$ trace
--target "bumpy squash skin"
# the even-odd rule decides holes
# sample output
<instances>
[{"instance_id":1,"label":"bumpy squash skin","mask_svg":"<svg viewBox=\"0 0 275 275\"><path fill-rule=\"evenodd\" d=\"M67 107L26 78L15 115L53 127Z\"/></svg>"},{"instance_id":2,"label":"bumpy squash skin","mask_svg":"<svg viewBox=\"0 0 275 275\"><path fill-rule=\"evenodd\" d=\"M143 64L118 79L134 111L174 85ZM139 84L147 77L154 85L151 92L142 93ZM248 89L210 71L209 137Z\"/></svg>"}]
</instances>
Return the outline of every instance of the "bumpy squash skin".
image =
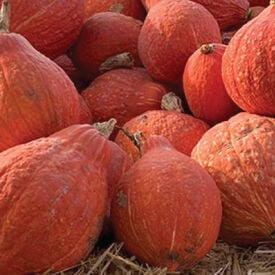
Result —
<instances>
[{"instance_id":1,"label":"bumpy squash skin","mask_svg":"<svg viewBox=\"0 0 275 275\"><path fill-rule=\"evenodd\" d=\"M0 215L1 219L0 228L0 273L13 275L19 274L42 273L47 270L56 271L69 267L77 263L91 251L101 231L104 216L106 212L107 202L106 168L111 156L108 141L89 125L73 125L47 138L43 138L21 145L16 146L0 154Z\"/></svg>"},{"instance_id":2,"label":"bumpy squash skin","mask_svg":"<svg viewBox=\"0 0 275 275\"><path fill-rule=\"evenodd\" d=\"M116 119L118 125L122 126L130 119L148 110L160 109L162 97L166 94L167 90L163 85L154 81L143 68L135 68L131 69L120 69L112 70L101 75L94 79L88 88L81 93L92 113L95 122L99 122L106 121L112 118Z\"/></svg>"},{"instance_id":3,"label":"bumpy squash skin","mask_svg":"<svg viewBox=\"0 0 275 275\"><path fill-rule=\"evenodd\" d=\"M80 123L80 118L82 109L78 93L72 82L62 69L58 67L55 63L34 49L26 39L19 34L9 33L1 33L0 36L0 138L0 152L12 146L32 140L43 136L47 136L72 124Z\"/></svg>"},{"instance_id":4,"label":"bumpy squash skin","mask_svg":"<svg viewBox=\"0 0 275 275\"><path fill-rule=\"evenodd\" d=\"M12 32L18 33L22 35L39 51L50 58L53 59L64 53L72 46L80 32L82 26L84 15L84 4L83 0L58 1L46 0L38 0L34 1L22 0L10 0L11 7L10 30ZM0 4L3 2L0 0Z\"/></svg>"},{"instance_id":5,"label":"bumpy squash skin","mask_svg":"<svg viewBox=\"0 0 275 275\"><path fill-rule=\"evenodd\" d=\"M155 110L151 110L133 118L124 124L123 128L133 134L140 132L142 141L145 142L150 135L162 135L168 139L175 148L186 155L190 155L193 148L205 132L209 129L209 125L202 121L193 117L193 116L175 111ZM139 152L131 140L121 131L120 131L115 138L115 142L132 157L136 162L140 157Z\"/></svg>"},{"instance_id":6,"label":"bumpy squash skin","mask_svg":"<svg viewBox=\"0 0 275 275\"><path fill-rule=\"evenodd\" d=\"M245 22L247 16L249 11L249 2L246 0L216 0L212 1L206 0L193 0L193 2L199 3L207 9L214 16L217 21L219 25L221 30L225 29L232 26L238 25ZM147 10L148 10L162 0L141 0ZM168 1L170 0L165 0Z\"/></svg>"},{"instance_id":7,"label":"bumpy squash skin","mask_svg":"<svg viewBox=\"0 0 275 275\"><path fill-rule=\"evenodd\" d=\"M205 8L198 4L191 1L172 0L163 1L151 8L146 17L139 36L138 45L138 50L140 58L144 66L152 77L160 81L166 82L177 85L181 83L181 79L185 64L189 56L199 47L204 43L221 43L221 37L219 27L216 20Z\"/></svg>"},{"instance_id":8,"label":"bumpy squash skin","mask_svg":"<svg viewBox=\"0 0 275 275\"><path fill-rule=\"evenodd\" d=\"M207 169L216 182L222 194L223 212L223 217L220 236L223 240L232 244L245 245L256 245L262 241L270 241L274 240L275 230L275 187L274 182L275 168L274 164L275 148L274 144L275 136L275 119L243 112L233 117L229 120L213 127L205 134L192 151L192 158L198 161L200 165Z\"/></svg>"},{"instance_id":9,"label":"bumpy squash skin","mask_svg":"<svg viewBox=\"0 0 275 275\"><path fill-rule=\"evenodd\" d=\"M141 4L140 0L84 0L84 18L87 19L92 15L99 12L114 11L116 11L126 15L140 20L144 20L145 16L145 11L142 4Z\"/></svg>"},{"instance_id":10,"label":"bumpy squash skin","mask_svg":"<svg viewBox=\"0 0 275 275\"><path fill-rule=\"evenodd\" d=\"M87 80L91 80L100 74L100 65L108 58L121 53L127 52L131 53L134 59L135 65L140 66L140 61L137 48L138 38L142 24L142 22L129 16L123 14L112 12L101 12L95 14L85 21L80 35L72 51L72 58L75 65L80 69Z\"/></svg>"},{"instance_id":11,"label":"bumpy squash skin","mask_svg":"<svg viewBox=\"0 0 275 275\"><path fill-rule=\"evenodd\" d=\"M240 111L238 107L231 99L228 95L224 86L221 73L222 59L226 46L222 44L214 43L212 44L206 44L194 52L189 58L186 64L183 76L183 80L184 94L190 109L193 115L198 118L201 119L211 125L213 125L217 123L228 119Z\"/></svg>"},{"instance_id":12,"label":"bumpy squash skin","mask_svg":"<svg viewBox=\"0 0 275 275\"><path fill-rule=\"evenodd\" d=\"M227 91L229 95L238 106L243 110L247 112L263 115L275 116L275 53L274 49L275 39L275 4L268 7L255 18L246 24L239 30L235 34L232 38L224 54L222 64L222 76Z\"/></svg>"},{"instance_id":13,"label":"bumpy squash skin","mask_svg":"<svg viewBox=\"0 0 275 275\"><path fill-rule=\"evenodd\" d=\"M145 144L147 148L140 159L124 174L119 183L116 192L116 198L112 201L111 216L117 239L124 242L126 250L144 262L156 267L167 267L169 271L182 270L187 269L200 260L213 246L217 238L220 226L222 208L219 190L210 175L190 158L175 150L167 140L159 136L151 136ZM152 138L158 138L152 142Z\"/></svg>"}]
</instances>

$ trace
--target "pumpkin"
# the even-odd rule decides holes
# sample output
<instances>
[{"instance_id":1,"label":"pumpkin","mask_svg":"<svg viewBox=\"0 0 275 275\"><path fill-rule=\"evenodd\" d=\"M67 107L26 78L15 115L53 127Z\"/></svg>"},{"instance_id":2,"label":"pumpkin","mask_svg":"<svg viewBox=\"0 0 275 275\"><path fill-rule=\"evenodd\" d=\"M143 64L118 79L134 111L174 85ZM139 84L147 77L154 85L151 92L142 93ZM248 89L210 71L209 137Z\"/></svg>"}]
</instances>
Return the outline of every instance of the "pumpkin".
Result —
<instances>
[{"instance_id":1,"label":"pumpkin","mask_svg":"<svg viewBox=\"0 0 275 275\"><path fill-rule=\"evenodd\" d=\"M82 106L76 89L70 79L61 68L52 61L34 49L28 41L24 37L19 34L11 33L7 33L7 15L6 10L8 6L4 6L0 27L1 31L0 36L0 127L0 152L15 145L29 141L43 136L47 136L70 125L80 123L82 110Z\"/></svg>"},{"instance_id":2,"label":"pumpkin","mask_svg":"<svg viewBox=\"0 0 275 275\"><path fill-rule=\"evenodd\" d=\"M161 136L150 136L142 149L142 157L136 162L131 167L122 177L118 184L115 198L112 203L111 212L111 217L116 239L123 242L126 250L143 262L153 266L162 267L172 271L188 269L203 258L213 246L219 233L222 211L220 193L215 183L206 170L190 158L174 149L167 139Z\"/></svg>"},{"instance_id":3,"label":"pumpkin","mask_svg":"<svg viewBox=\"0 0 275 275\"><path fill-rule=\"evenodd\" d=\"M208 130L194 148L192 152L192 157L203 167L208 170L209 174L212 176L221 192L223 208L223 215L220 236L223 240L231 244L256 246L260 242L275 240L275 187L274 183L275 168L274 163L275 149L274 145L275 135L275 119L263 116L241 112L228 120L217 125Z\"/></svg>"},{"instance_id":4,"label":"pumpkin","mask_svg":"<svg viewBox=\"0 0 275 275\"><path fill-rule=\"evenodd\" d=\"M94 121L101 122L114 118L117 120L117 124L121 126L132 118L146 111L161 108L161 100L163 95L167 93L166 89L163 85L153 81L144 68L134 68L132 69L117 69L106 72L94 79L88 88L85 89L81 94L86 102L93 116Z\"/></svg>"},{"instance_id":5,"label":"pumpkin","mask_svg":"<svg viewBox=\"0 0 275 275\"><path fill-rule=\"evenodd\" d=\"M254 6L250 8L251 13L250 11L249 21L250 20L251 20L259 15L265 8L264 6Z\"/></svg>"},{"instance_id":6,"label":"pumpkin","mask_svg":"<svg viewBox=\"0 0 275 275\"><path fill-rule=\"evenodd\" d=\"M8 0L11 4L10 25L10 31L21 34L23 36L39 51L45 55L53 59L65 53L72 46L80 32L83 23L84 15L84 4L83 0L58 1L46 0L38 0L34 1L22 0ZM4 1L0 0L0 4Z\"/></svg>"},{"instance_id":7,"label":"pumpkin","mask_svg":"<svg viewBox=\"0 0 275 275\"><path fill-rule=\"evenodd\" d=\"M236 33L231 40L224 54L222 64L222 76L227 91L229 95L240 108L247 112L264 115L275 116L275 80L274 76L275 72L275 53L274 49L275 39L275 8L274 1L271 1L271 4L255 18L243 26ZM251 40L251 35L254 38Z\"/></svg>"},{"instance_id":8,"label":"pumpkin","mask_svg":"<svg viewBox=\"0 0 275 275\"><path fill-rule=\"evenodd\" d=\"M110 12L103 12L92 15L84 24L81 33L77 41L72 50L72 58L76 67L79 68L87 80L91 80L102 72L101 66L103 66L106 60L119 54L127 52L131 55L134 65L140 65L140 62L137 49L137 44L142 22L138 20L120 13Z\"/></svg>"},{"instance_id":9,"label":"pumpkin","mask_svg":"<svg viewBox=\"0 0 275 275\"><path fill-rule=\"evenodd\" d=\"M64 54L54 59L54 62L62 68L69 77L74 84L78 91L80 92L85 89L88 85L84 80L81 74L80 70L75 67L71 59L67 54Z\"/></svg>"},{"instance_id":10,"label":"pumpkin","mask_svg":"<svg viewBox=\"0 0 275 275\"><path fill-rule=\"evenodd\" d=\"M141 0L84 0L84 15L85 19L87 19L92 15L96 13L110 11L114 12L118 12L135 18L140 20L144 20L145 16L145 11L140 1Z\"/></svg>"},{"instance_id":11,"label":"pumpkin","mask_svg":"<svg viewBox=\"0 0 275 275\"><path fill-rule=\"evenodd\" d=\"M0 215L1 219L0 228L0 274L32 274L42 273L50 270L54 272L68 268L76 264L91 252L100 234L107 205L107 198L106 169L111 157L111 151L108 140L90 125L85 124L70 126L48 137L39 139L8 149L0 154Z\"/></svg>"},{"instance_id":12,"label":"pumpkin","mask_svg":"<svg viewBox=\"0 0 275 275\"><path fill-rule=\"evenodd\" d=\"M144 66L152 77L160 81L167 82L173 84L180 84L185 64L189 56L203 43L208 43L221 42L221 37L219 27L216 21L209 11L202 6L192 1L171 0L162 1L149 10L140 32L138 43L138 50L140 58Z\"/></svg>"},{"instance_id":13,"label":"pumpkin","mask_svg":"<svg viewBox=\"0 0 275 275\"><path fill-rule=\"evenodd\" d=\"M124 124L121 132L120 130L115 138L115 142L136 161L141 157L137 148L125 133L125 132L133 135L137 133L140 134L140 139L143 144L150 135L162 135L168 139L175 148L186 155L190 155L193 148L205 132L209 129L209 125L201 120L194 117L188 114L183 113L179 110L170 109L170 105L166 110L163 105L162 110L150 110L131 119ZM170 93L163 97L163 104L166 101L170 101L169 97L171 96Z\"/></svg>"},{"instance_id":14,"label":"pumpkin","mask_svg":"<svg viewBox=\"0 0 275 275\"><path fill-rule=\"evenodd\" d=\"M224 86L221 73L222 59L226 46L222 44L214 43L212 44L204 44L190 56L186 64L183 76L183 80L184 94L190 109L194 116L207 122L208 124L213 125L219 122L226 120L238 112L239 108L235 104L228 95Z\"/></svg>"},{"instance_id":15,"label":"pumpkin","mask_svg":"<svg viewBox=\"0 0 275 275\"><path fill-rule=\"evenodd\" d=\"M200 4L206 8L215 18L219 24L221 31L231 26L238 25L245 22L249 15L250 10L249 9L249 2L246 0L217 0L213 1L205 0L193 0L193 2ZM148 10L162 0L142 0L147 10Z\"/></svg>"}]
</instances>

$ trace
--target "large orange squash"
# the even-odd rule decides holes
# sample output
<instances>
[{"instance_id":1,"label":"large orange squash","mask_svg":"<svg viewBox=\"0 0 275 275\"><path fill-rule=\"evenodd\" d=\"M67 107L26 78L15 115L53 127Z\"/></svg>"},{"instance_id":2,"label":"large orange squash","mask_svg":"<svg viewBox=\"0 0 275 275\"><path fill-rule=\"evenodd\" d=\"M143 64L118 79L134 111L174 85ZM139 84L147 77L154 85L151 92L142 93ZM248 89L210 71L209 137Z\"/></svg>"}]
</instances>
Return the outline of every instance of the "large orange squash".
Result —
<instances>
[{"instance_id":1,"label":"large orange squash","mask_svg":"<svg viewBox=\"0 0 275 275\"><path fill-rule=\"evenodd\" d=\"M215 18L219 24L219 25L222 30L232 26L238 25L245 22L249 16L250 11L249 8L249 2L246 0L211 0L213 1L205 0L193 0L193 2L199 3L207 9ZM141 0L148 11L161 0ZM163 0L168 1L170 0Z\"/></svg>"},{"instance_id":2,"label":"large orange squash","mask_svg":"<svg viewBox=\"0 0 275 275\"><path fill-rule=\"evenodd\" d=\"M124 243L126 250L144 262L153 266L166 267L171 271L188 269L194 264L201 260L214 244L219 233L222 211L220 193L214 181L204 169L189 157L175 150L165 137L157 136L151 136L144 145L142 156L122 177L116 190L116 196L112 203L111 212L112 223L114 227L116 238Z\"/></svg>"},{"instance_id":3,"label":"large orange squash","mask_svg":"<svg viewBox=\"0 0 275 275\"><path fill-rule=\"evenodd\" d=\"M49 270L56 271L64 269L76 264L90 253L99 237L106 212L107 200L106 170L111 157L111 151L108 140L90 125L74 125L53 134L49 137L39 139L11 148L0 154L0 274L6 274L13 275L42 273Z\"/></svg>"},{"instance_id":4,"label":"large orange squash","mask_svg":"<svg viewBox=\"0 0 275 275\"><path fill-rule=\"evenodd\" d=\"M255 18L240 28L232 38L224 54L222 64L222 75L226 89L229 95L240 108L247 112L264 115L275 116L275 52L274 48L275 42L275 1L272 0L270 5Z\"/></svg>"},{"instance_id":5,"label":"large orange squash","mask_svg":"<svg viewBox=\"0 0 275 275\"><path fill-rule=\"evenodd\" d=\"M100 122L115 118L117 122L121 127L125 123L132 118L146 111L161 108L161 99L167 92L166 88L161 84L153 81L144 68L134 68L132 69L120 69L112 70L101 75L94 79L88 88L87 88L81 93L92 113L95 122L101 121Z\"/></svg>"},{"instance_id":6,"label":"large orange squash","mask_svg":"<svg viewBox=\"0 0 275 275\"><path fill-rule=\"evenodd\" d=\"M33 1L25 0L9 0L11 6L10 31L18 33L22 35L40 52L53 59L66 52L72 45L80 32L83 23L84 13L84 4L83 0L58 1L46 0L37 0ZM0 0L0 4L3 2Z\"/></svg>"},{"instance_id":7,"label":"large orange squash","mask_svg":"<svg viewBox=\"0 0 275 275\"><path fill-rule=\"evenodd\" d=\"M260 242L265 241L274 241L275 235L275 168L274 164L275 148L275 119L243 112L213 127L208 131L204 135L192 151L192 157L199 162L200 165L207 169L210 174L216 182L222 194L223 212L223 219L221 229L221 238L230 243L241 245L256 245Z\"/></svg>"},{"instance_id":8,"label":"large orange squash","mask_svg":"<svg viewBox=\"0 0 275 275\"><path fill-rule=\"evenodd\" d=\"M140 32L138 43L138 50L141 61L151 76L155 79L173 84L180 84L185 64L188 58L201 44L208 43L221 42L220 30L217 22L211 13L201 5L188 0L169 0L162 1L149 10Z\"/></svg>"},{"instance_id":9,"label":"large orange squash","mask_svg":"<svg viewBox=\"0 0 275 275\"><path fill-rule=\"evenodd\" d=\"M83 109L76 89L71 81L64 71L52 61L34 49L28 41L24 37L19 34L5 32L6 25L4 21L1 21L0 46L0 152L12 146L29 141L36 138L49 135L72 124L80 123L82 119Z\"/></svg>"},{"instance_id":10,"label":"large orange squash","mask_svg":"<svg viewBox=\"0 0 275 275\"><path fill-rule=\"evenodd\" d=\"M203 120L212 125L228 119L240 110L228 95L224 86L221 73L222 59L226 46L219 43L214 43L212 44L204 44L189 57L184 70L183 79L184 94L190 109L194 116Z\"/></svg>"}]
</instances>

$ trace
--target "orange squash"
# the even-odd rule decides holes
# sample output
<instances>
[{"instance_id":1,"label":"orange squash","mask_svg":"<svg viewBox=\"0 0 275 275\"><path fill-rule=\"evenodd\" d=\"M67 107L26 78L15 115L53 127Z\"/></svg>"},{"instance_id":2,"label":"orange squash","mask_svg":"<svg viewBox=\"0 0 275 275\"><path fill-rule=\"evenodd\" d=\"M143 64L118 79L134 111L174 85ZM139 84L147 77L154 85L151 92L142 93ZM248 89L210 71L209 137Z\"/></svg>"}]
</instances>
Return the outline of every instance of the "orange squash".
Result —
<instances>
[{"instance_id":1,"label":"orange squash","mask_svg":"<svg viewBox=\"0 0 275 275\"><path fill-rule=\"evenodd\" d=\"M255 18L244 25L237 31L231 40L224 54L222 64L222 76L227 92L234 102L244 111L262 115L275 116L275 64L275 53L274 49L275 39L275 1L271 0L270 5ZM250 39L252 34L253 39Z\"/></svg>"},{"instance_id":2,"label":"orange squash","mask_svg":"<svg viewBox=\"0 0 275 275\"><path fill-rule=\"evenodd\" d=\"M4 6L3 13L3 17L0 23L0 95L0 152L15 145L29 141L43 136L47 136L70 125L80 123L83 111L78 92L65 72L52 61L34 49L28 41L24 37L19 34L11 33L7 33L7 17L6 8L9 6Z\"/></svg>"},{"instance_id":3,"label":"orange squash","mask_svg":"<svg viewBox=\"0 0 275 275\"><path fill-rule=\"evenodd\" d=\"M111 151L108 140L90 125L73 125L48 137L39 139L11 148L0 154L0 214L1 218L0 229L0 274L36 274L51 270L52 272L64 269L76 264L91 252L100 234L107 207L107 197L106 170L111 157Z\"/></svg>"},{"instance_id":4,"label":"orange squash","mask_svg":"<svg viewBox=\"0 0 275 275\"><path fill-rule=\"evenodd\" d=\"M23 0L8 0L11 4L10 27L10 31L21 34L23 36L32 44L32 46L45 55L53 59L65 53L72 46L80 32L83 23L84 15L84 0L57 1L47 0L37 0L33 1ZM4 1L0 0L0 4Z\"/></svg>"},{"instance_id":5,"label":"orange squash","mask_svg":"<svg viewBox=\"0 0 275 275\"><path fill-rule=\"evenodd\" d=\"M218 124L207 131L192 151L192 156L202 167L206 168L217 184L222 196L223 210L223 217L220 235L223 240L231 244L246 245L256 245L260 242L269 241L274 241L275 235L275 210L274 206L275 190L274 180L275 170L274 164L275 148L274 144L275 136L275 119L243 112L236 115L227 121Z\"/></svg>"},{"instance_id":6,"label":"orange squash","mask_svg":"<svg viewBox=\"0 0 275 275\"><path fill-rule=\"evenodd\" d=\"M117 240L123 241L125 248L130 254L134 255L143 262L153 266L166 268L170 271L183 271L201 260L214 244L219 233L222 211L220 193L214 181L204 169L189 157L175 150L165 137L159 136L151 136L144 144L142 151L142 156L122 177L117 186L115 198L112 203L111 212L111 217Z\"/></svg>"}]
</instances>

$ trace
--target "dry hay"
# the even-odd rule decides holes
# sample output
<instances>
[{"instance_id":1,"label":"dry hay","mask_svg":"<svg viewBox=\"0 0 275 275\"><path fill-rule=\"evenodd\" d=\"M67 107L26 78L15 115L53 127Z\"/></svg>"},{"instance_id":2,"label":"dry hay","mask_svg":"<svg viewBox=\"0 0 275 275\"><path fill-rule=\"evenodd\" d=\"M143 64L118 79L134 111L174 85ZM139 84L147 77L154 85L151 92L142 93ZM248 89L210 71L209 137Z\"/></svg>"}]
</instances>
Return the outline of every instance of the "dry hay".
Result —
<instances>
[{"instance_id":1,"label":"dry hay","mask_svg":"<svg viewBox=\"0 0 275 275\"><path fill-rule=\"evenodd\" d=\"M179 274L190 275L269 275L275 275L275 243L261 243L256 249L248 248L243 248L235 246L230 246L222 242L218 241L212 250L205 256L203 260L191 269L184 272L185 273L173 272L169 272L165 269L152 268L147 265L141 264L137 261L135 257L127 257L123 249L123 244L112 243L110 246L104 249L97 248L86 260L73 267L67 269L56 273L47 272L42 275L96 275L132 275L130 274L139 275L175 275Z\"/></svg>"}]
</instances>

